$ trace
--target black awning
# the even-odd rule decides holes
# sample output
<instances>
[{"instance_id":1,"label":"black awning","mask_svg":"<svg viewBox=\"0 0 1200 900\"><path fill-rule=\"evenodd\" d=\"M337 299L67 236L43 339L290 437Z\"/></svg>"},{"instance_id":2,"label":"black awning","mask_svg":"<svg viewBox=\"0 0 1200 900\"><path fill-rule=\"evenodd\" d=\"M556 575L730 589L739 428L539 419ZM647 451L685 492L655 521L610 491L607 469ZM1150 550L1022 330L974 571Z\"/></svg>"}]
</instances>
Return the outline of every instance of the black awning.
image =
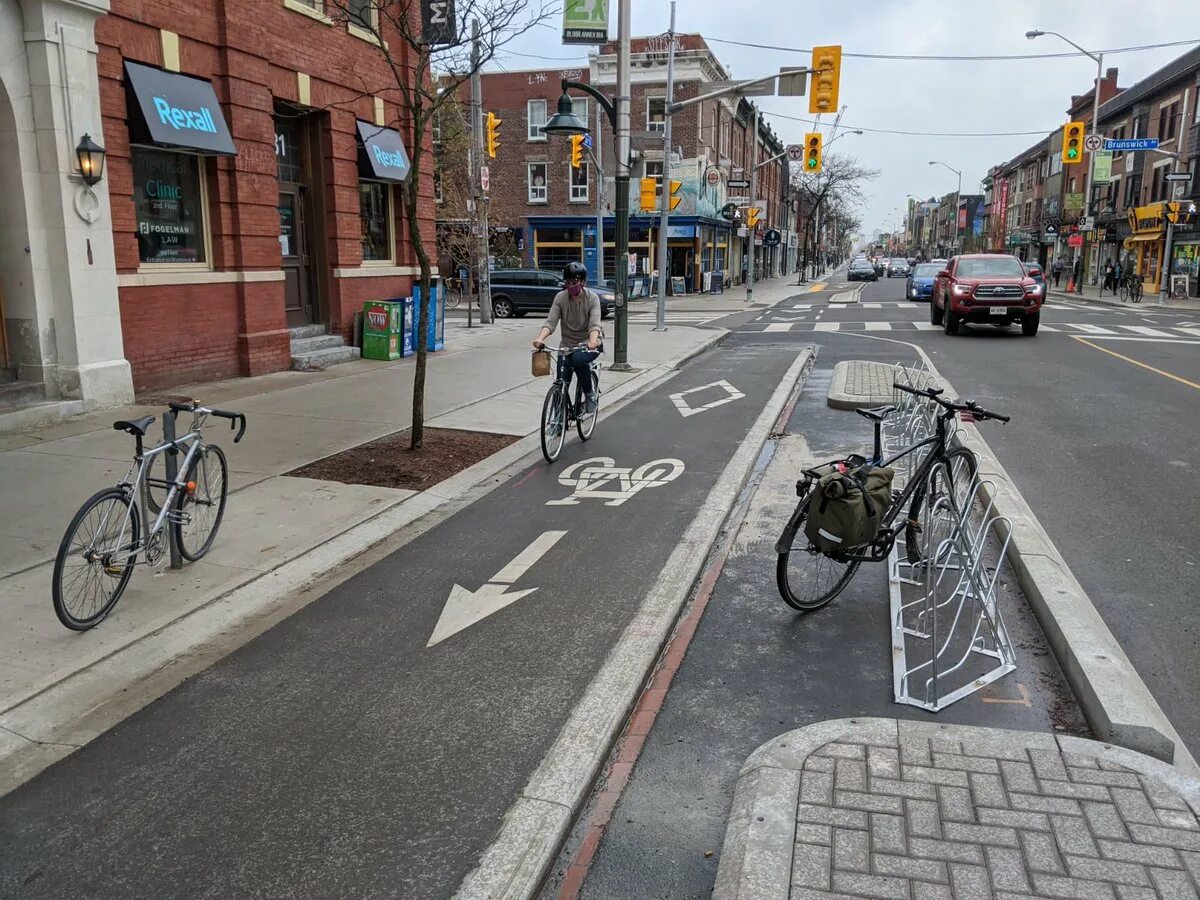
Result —
<instances>
[{"instance_id":1,"label":"black awning","mask_svg":"<svg viewBox=\"0 0 1200 900\"><path fill-rule=\"evenodd\" d=\"M411 170L411 164L403 141L398 131L361 120L357 120L360 178L393 182L402 182L406 180Z\"/></svg>"},{"instance_id":2,"label":"black awning","mask_svg":"<svg viewBox=\"0 0 1200 900\"><path fill-rule=\"evenodd\" d=\"M126 60L125 67L130 123L131 141L218 155L237 155L228 126L209 80L170 72Z\"/></svg>"}]
</instances>

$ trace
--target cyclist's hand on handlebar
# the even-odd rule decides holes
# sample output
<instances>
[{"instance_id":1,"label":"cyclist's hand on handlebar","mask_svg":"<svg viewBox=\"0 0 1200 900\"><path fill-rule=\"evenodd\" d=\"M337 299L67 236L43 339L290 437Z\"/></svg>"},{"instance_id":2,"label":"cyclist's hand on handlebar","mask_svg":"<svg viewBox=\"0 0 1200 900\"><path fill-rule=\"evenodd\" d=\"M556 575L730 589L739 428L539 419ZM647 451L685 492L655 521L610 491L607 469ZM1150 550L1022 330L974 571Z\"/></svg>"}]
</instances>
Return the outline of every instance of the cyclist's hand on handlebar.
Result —
<instances>
[{"instance_id":1,"label":"cyclist's hand on handlebar","mask_svg":"<svg viewBox=\"0 0 1200 900\"><path fill-rule=\"evenodd\" d=\"M535 350L539 350L544 349L545 345L542 341L536 339L532 341L532 345Z\"/></svg>"},{"instance_id":2,"label":"cyclist's hand on handlebar","mask_svg":"<svg viewBox=\"0 0 1200 900\"><path fill-rule=\"evenodd\" d=\"M595 351L599 344L599 338L595 334L591 334L587 342L587 349L590 351Z\"/></svg>"}]
</instances>

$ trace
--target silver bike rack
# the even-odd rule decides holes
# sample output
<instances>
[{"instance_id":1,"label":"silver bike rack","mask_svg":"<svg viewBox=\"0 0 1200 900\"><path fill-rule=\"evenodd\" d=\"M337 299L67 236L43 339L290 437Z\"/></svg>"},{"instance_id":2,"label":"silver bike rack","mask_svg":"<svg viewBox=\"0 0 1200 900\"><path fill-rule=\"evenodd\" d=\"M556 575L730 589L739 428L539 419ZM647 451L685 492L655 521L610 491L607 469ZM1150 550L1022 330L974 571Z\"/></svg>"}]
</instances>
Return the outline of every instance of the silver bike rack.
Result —
<instances>
[{"instance_id":1,"label":"silver bike rack","mask_svg":"<svg viewBox=\"0 0 1200 900\"><path fill-rule=\"evenodd\" d=\"M988 539L998 521L1009 522L981 499L994 493L980 490L986 484L968 476L961 462L953 472L945 465L933 468L925 485L927 501L919 562L911 563L897 546L889 557L889 583L895 701L936 712L1016 669L1015 654L996 600L997 577L1008 546L1008 537L996 548L989 548ZM888 448L902 448L933 433L939 407L929 400L898 391L894 402L898 409L884 422ZM920 389L929 385L933 378L922 362L912 366L896 364L896 382ZM915 463L909 461L896 476L910 479Z\"/></svg>"}]
</instances>

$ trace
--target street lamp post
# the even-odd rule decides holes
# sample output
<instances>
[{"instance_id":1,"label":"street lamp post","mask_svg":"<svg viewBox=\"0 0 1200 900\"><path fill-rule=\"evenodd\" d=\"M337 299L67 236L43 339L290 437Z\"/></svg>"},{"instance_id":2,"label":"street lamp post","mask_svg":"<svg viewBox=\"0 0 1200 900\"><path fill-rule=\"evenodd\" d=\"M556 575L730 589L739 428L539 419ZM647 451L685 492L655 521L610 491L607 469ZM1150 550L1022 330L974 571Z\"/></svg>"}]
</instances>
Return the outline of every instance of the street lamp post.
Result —
<instances>
[{"instance_id":1,"label":"street lamp post","mask_svg":"<svg viewBox=\"0 0 1200 900\"><path fill-rule=\"evenodd\" d=\"M614 316L615 345L613 371L628 371L628 252L629 224L630 132L630 0L618 0L618 39L616 96L611 99L590 85L563 79L561 83L562 93L558 101L556 114L542 127L545 133L566 136L588 133L588 125L574 115L572 97L567 93L571 88L582 91L593 97L605 112L613 128L615 156L615 278L616 308Z\"/></svg>"},{"instance_id":2,"label":"street lamp post","mask_svg":"<svg viewBox=\"0 0 1200 900\"><path fill-rule=\"evenodd\" d=\"M956 255L960 248L958 228L957 212L958 204L961 201L961 179L962 175L961 171L956 169L941 161L929 161L928 165L940 165L955 173L958 179L956 194L956 198L954 228L954 250Z\"/></svg>"},{"instance_id":3,"label":"street lamp post","mask_svg":"<svg viewBox=\"0 0 1200 900\"><path fill-rule=\"evenodd\" d=\"M1103 77L1103 53L1092 53L1059 33L1053 31L1031 30L1026 32L1026 37L1031 40L1047 34L1056 36L1076 49L1082 54L1095 61L1097 65L1097 71L1094 89L1092 121L1090 127L1092 133L1099 134L1099 115L1101 84ZM1084 214L1086 219L1091 216L1092 198L1092 172L1094 164L1094 154L1089 155L1087 171L1085 173L1085 197ZM1076 287L1077 293L1083 294L1083 282L1086 277L1088 241L1089 232L1081 230L1083 244L1080 248L1082 259L1079 283Z\"/></svg>"}]
</instances>

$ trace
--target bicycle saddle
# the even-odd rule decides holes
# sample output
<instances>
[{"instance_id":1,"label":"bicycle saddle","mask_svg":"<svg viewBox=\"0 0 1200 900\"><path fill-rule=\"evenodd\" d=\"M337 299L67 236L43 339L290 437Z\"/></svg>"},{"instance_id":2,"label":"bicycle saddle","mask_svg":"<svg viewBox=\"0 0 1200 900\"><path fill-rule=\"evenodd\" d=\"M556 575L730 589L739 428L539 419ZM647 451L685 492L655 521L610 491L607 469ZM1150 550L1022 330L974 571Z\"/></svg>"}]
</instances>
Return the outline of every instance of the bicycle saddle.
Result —
<instances>
[{"instance_id":1,"label":"bicycle saddle","mask_svg":"<svg viewBox=\"0 0 1200 900\"><path fill-rule=\"evenodd\" d=\"M890 405L872 409L856 409L855 411L862 416L873 421L882 421L892 412L897 408L894 406Z\"/></svg>"},{"instance_id":2,"label":"bicycle saddle","mask_svg":"<svg viewBox=\"0 0 1200 900\"><path fill-rule=\"evenodd\" d=\"M127 432L132 435L140 437L145 436L147 429L156 421L156 416L145 416L135 420L121 420L113 423L113 429Z\"/></svg>"}]
</instances>

